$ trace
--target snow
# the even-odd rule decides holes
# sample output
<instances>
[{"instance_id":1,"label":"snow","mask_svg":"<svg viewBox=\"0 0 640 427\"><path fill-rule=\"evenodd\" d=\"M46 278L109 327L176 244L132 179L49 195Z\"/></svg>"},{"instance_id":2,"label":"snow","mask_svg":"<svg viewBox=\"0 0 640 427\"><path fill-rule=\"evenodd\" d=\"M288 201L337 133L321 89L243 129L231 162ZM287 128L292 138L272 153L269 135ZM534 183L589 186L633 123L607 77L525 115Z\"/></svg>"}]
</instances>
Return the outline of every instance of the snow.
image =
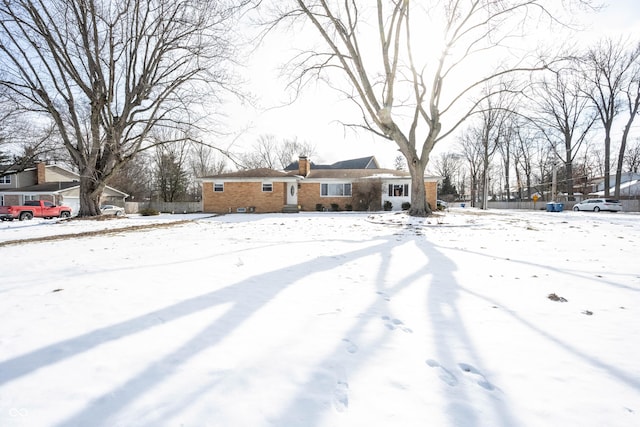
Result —
<instances>
[{"instance_id":1,"label":"snow","mask_svg":"<svg viewBox=\"0 0 640 427\"><path fill-rule=\"evenodd\" d=\"M0 222L0 314L0 426L290 426L640 426L640 215L629 213L506 211L453 208L438 217L419 219L399 213L333 213L135 216L109 221L77 220L41 220ZM175 226L118 231L113 229L173 222ZM68 238L48 241L6 242L62 234ZM113 232L83 237L73 234L109 228ZM551 293L567 302L551 300Z\"/></svg>"}]
</instances>

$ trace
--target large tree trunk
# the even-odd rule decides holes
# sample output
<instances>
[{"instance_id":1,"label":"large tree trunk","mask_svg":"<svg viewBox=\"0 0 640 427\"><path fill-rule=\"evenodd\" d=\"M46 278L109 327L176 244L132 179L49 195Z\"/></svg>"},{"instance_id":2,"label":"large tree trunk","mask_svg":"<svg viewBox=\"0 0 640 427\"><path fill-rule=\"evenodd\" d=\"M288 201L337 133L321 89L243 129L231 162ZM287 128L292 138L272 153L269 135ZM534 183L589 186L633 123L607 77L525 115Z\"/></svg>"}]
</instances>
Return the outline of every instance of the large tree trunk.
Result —
<instances>
[{"instance_id":1,"label":"large tree trunk","mask_svg":"<svg viewBox=\"0 0 640 427\"><path fill-rule=\"evenodd\" d=\"M100 215L100 201L105 185L97 182L93 177L93 172L84 170L80 175L80 209L78 213L79 217L95 216Z\"/></svg>"},{"instance_id":2,"label":"large tree trunk","mask_svg":"<svg viewBox=\"0 0 640 427\"><path fill-rule=\"evenodd\" d=\"M408 213L412 216L427 216L432 214L432 210L428 204L426 198L426 192L424 180L424 173L426 165L419 161L408 162L411 176L411 206Z\"/></svg>"}]
</instances>

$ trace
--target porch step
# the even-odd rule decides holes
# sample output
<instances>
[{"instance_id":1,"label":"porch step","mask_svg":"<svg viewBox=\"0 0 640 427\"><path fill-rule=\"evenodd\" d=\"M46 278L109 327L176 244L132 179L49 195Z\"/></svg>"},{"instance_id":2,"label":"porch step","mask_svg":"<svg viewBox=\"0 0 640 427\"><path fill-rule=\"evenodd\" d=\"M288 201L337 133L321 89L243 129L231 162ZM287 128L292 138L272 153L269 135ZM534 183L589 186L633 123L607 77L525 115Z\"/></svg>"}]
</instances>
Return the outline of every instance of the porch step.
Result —
<instances>
[{"instance_id":1,"label":"porch step","mask_svg":"<svg viewBox=\"0 0 640 427\"><path fill-rule=\"evenodd\" d=\"M288 204L284 206L282 210L283 213L297 213L299 212L298 205Z\"/></svg>"}]
</instances>

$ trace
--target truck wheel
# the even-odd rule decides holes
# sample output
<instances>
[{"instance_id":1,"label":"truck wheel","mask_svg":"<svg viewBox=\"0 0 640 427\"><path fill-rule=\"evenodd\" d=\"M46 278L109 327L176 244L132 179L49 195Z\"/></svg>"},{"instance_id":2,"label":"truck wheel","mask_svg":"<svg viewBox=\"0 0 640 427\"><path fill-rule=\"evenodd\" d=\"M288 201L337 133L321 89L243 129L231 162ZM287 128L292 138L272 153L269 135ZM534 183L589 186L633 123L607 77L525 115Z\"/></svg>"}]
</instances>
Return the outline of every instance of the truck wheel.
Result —
<instances>
[{"instance_id":1,"label":"truck wheel","mask_svg":"<svg viewBox=\"0 0 640 427\"><path fill-rule=\"evenodd\" d=\"M30 212L22 212L19 217L20 222L21 221L26 220L30 220L33 218L33 214Z\"/></svg>"},{"instance_id":2,"label":"truck wheel","mask_svg":"<svg viewBox=\"0 0 640 427\"><path fill-rule=\"evenodd\" d=\"M67 211L63 211L62 213L61 211L59 217L62 218L68 218L70 217L70 213Z\"/></svg>"}]
</instances>

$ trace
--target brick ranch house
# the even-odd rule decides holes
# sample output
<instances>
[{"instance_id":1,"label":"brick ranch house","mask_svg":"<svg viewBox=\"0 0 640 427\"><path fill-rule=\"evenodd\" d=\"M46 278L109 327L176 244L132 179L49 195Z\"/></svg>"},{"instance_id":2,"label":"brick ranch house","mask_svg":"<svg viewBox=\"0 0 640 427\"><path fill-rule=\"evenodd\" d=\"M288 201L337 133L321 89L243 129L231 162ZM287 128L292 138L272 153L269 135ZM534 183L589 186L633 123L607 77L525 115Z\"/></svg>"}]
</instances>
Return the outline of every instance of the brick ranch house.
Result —
<instances>
[{"instance_id":1,"label":"brick ranch house","mask_svg":"<svg viewBox=\"0 0 640 427\"><path fill-rule=\"evenodd\" d=\"M204 212L219 213L252 212L260 213L329 210L382 210L387 202L391 204L391 210L401 210L403 203L410 202L411 177L407 171L381 169L374 156L343 161L328 165L315 165L307 157L301 156L298 161L291 164L283 171L262 168L258 169L246 170L199 178L202 188L202 207ZM425 177L426 196L429 204L435 209L437 196L437 184L441 177Z\"/></svg>"}]
</instances>

